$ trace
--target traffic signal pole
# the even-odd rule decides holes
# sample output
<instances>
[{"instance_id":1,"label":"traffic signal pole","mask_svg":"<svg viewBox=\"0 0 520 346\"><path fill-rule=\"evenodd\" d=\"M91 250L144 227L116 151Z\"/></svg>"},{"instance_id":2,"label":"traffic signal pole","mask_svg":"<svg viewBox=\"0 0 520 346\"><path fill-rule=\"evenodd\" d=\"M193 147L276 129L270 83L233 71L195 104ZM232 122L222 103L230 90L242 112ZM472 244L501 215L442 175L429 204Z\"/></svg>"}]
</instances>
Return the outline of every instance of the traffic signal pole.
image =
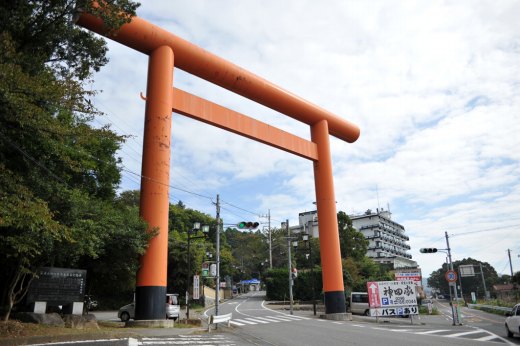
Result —
<instances>
[{"instance_id":1,"label":"traffic signal pole","mask_svg":"<svg viewBox=\"0 0 520 346\"><path fill-rule=\"evenodd\" d=\"M457 291L456 282L452 283L450 281L449 285L450 293L451 296L451 287L452 285L454 287L454 291L455 303L450 299L451 306L452 310L452 313L453 325L460 325L458 306L458 295ZM452 271L454 270L452 260L451 251L449 243L449 237L447 232L445 232L445 236L446 240L448 256L450 269Z\"/></svg>"}]
</instances>

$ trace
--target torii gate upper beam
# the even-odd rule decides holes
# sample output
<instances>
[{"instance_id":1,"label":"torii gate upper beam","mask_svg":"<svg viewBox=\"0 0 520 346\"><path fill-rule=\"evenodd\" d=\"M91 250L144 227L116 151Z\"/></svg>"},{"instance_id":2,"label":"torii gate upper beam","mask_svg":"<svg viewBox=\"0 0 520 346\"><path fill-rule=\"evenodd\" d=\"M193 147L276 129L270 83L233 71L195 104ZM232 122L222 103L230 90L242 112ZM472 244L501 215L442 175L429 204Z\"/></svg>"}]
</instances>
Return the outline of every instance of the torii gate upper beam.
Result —
<instances>
[{"instance_id":1,"label":"torii gate upper beam","mask_svg":"<svg viewBox=\"0 0 520 346\"><path fill-rule=\"evenodd\" d=\"M175 53L175 66L185 71L284 114L309 125L313 125L322 120L327 120L330 135L351 143L357 140L360 134L359 127L310 102L305 100L274 84L242 68L187 41L153 24L138 17L133 17L132 22L121 27L117 34L109 37L113 40L148 55L157 48L163 46L170 46ZM99 34L105 34L106 29L101 19L88 14L82 14L78 19L77 24Z\"/></svg>"}]
</instances>

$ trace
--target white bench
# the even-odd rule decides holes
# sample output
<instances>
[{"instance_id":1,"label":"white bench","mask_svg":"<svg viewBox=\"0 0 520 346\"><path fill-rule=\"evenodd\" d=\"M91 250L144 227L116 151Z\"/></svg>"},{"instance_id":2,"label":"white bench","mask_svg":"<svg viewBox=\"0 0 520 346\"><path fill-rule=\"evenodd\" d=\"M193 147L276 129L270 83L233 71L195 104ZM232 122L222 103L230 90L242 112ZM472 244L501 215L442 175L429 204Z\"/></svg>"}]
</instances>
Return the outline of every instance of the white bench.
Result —
<instances>
[{"instance_id":1,"label":"white bench","mask_svg":"<svg viewBox=\"0 0 520 346\"><path fill-rule=\"evenodd\" d=\"M211 330L211 325L220 323L227 322L227 326L230 327L230 322L232 317L232 313L229 313L229 314L214 316L216 315L210 315L208 322L208 332L212 331Z\"/></svg>"}]
</instances>

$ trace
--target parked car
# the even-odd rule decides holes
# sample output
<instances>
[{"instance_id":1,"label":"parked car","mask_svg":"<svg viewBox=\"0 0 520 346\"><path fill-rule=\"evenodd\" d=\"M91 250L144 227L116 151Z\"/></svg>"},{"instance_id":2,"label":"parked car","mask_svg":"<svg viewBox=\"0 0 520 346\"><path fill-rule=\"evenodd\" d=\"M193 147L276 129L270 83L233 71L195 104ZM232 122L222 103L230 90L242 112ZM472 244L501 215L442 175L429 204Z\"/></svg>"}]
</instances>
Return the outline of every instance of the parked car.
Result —
<instances>
[{"instance_id":1,"label":"parked car","mask_svg":"<svg viewBox=\"0 0 520 346\"><path fill-rule=\"evenodd\" d=\"M370 314L370 312L368 300L368 293L364 292L352 292L350 298L349 302L350 304L350 312L353 314L359 314L367 316L371 315Z\"/></svg>"},{"instance_id":2,"label":"parked car","mask_svg":"<svg viewBox=\"0 0 520 346\"><path fill-rule=\"evenodd\" d=\"M166 294L166 319L170 319L177 320L180 314L180 306L178 302L178 294ZM118 313L118 317L121 321L126 322L130 320L135 318L135 303L131 303L124 306L119 309Z\"/></svg>"},{"instance_id":3,"label":"parked car","mask_svg":"<svg viewBox=\"0 0 520 346\"><path fill-rule=\"evenodd\" d=\"M506 329L507 336L511 338L516 334L520 334L520 304L516 304L513 308L511 312L506 313L505 327Z\"/></svg>"}]
</instances>

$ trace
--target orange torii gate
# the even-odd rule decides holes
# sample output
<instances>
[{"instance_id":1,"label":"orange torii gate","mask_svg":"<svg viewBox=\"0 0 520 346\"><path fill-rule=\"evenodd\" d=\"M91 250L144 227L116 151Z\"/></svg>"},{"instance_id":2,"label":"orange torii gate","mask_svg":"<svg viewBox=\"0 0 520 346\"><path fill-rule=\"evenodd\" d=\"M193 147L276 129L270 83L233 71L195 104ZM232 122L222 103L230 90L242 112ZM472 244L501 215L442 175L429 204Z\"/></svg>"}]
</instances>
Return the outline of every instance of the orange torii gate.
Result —
<instances>
[{"instance_id":1,"label":"orange torii gate","mask_svg":"<svg viewBox=\"0 0 520 346\"><path fill-rule=\"evenodd\" d=\"M329 134L351 143L357 140L361 131L357 126L273 84L268 81L138 17L134 17L130 23L123 25L117 33L108 37L149 56L142 167L140 214L148 222L150 229L158 228L158 235L151 240L146 254L142 256L140 269L137 275L136 294L136 320L153 320L164 319L167 276L168 217L169 200L168 195L170 155L171 119L172 111L275 147L313 161L315 179L316 201L319 220L321 258L326 315L345 313L345 301L336 207L329 140ZM311 142L239 113L173 87L174 66L309 125L311 130ZM101 20L84 12L77 20L77 24L99 34L105 34L105 28Z\"/></svg>"}]
</instances>

